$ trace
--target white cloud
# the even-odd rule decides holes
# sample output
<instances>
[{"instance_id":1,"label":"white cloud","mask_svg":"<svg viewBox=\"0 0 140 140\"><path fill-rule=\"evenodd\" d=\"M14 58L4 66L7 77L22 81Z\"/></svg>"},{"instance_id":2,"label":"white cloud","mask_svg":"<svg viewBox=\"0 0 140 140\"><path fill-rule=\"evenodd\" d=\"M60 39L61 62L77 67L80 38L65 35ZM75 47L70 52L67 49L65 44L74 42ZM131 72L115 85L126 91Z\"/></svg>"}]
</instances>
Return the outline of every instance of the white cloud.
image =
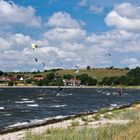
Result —
<instances>
[{"instance_id":1,"label":"white cloud","mask_svg":"<svg viewBox=\"0 0 140 140\"><path fill-rule=\"evenodd\" d=\"M27 7L18 6L13 3L14 2L10 3L3 0L1 0L0 3L0 23L1 27L2 25L4 26L14 24L19 24L24 25L28 27L40 27L41 25L41 18L36 16L35 14L35 10L31 7L30 6L26 8Z\"/></svg>"},{"instance_id":2,"label":"white cloud","mask_svg":"<svg viewBox=\"0 0 140 140\"><path fill-rule=\"evenodd\" d=\"M99 13L103 12L103 7L102 7L91 5L89 8L89 10L95 13Z\"/></svg>"},{"instance_id":3,"label":"white cloud","mask_svg":"<svg viewBox=\"0 0 140 140\"><path fill-rule=\"evenodd\" d=\"M33 40L32 38L31 40L31 37L26 35L20 34L22 33L16 34L9 34L11 33L7 34L5 35L7 36L3 37L1 35L0 39L1 45L0 50L6 51L7 50L21 50L26 47L30 47L30 45Z\"/></svg>"},{"instance_id":4,"label":"white cloud","mask_svg":"<svg viewBox=\"0 0 140 140\"><path fill-rule=\"evenodd\" d=\"M80 0L80 2L78 4L79 7L83 7L86 8L93 13L102 13L104 9L104 6L103 5L99 5L99 3L97 6L97 2L96 2L92 0L93 1L87 0Z\"/></svg>"},{"instance_id":5,"label":"white cloud","mask_svg":"<svg viewBox=\"0 0 140 140\"><path fill-rule=\"evenodd\" d=\"M71 68L75 65L84 66L89 65L92 67L108 67L112 65L117 65L124 64L131 67L138 65L139 56L138 52L140 51L140 36L139 32L133 32L129 30L119 28L115 29L99 34L95 34L87 35L88 33L81 26L80 20L73 19L70 14L62 12L58 12L53 14L48 20L48 24L49 28L36 39L34 39L30 36L25 34L19 33L11 33L9 29L9 33L0 32L0 39L1 45L0 50L0 65L2 69L6 71L9 70L13 71L15 70L44 70L41 64L43 61L46 65L45 69L60 67L60 60L65 68ZM40 47L33 52L30 45L35 42ZM33 57L37 57L39 61L37 63L33 61ZM106 58L105 55L107 53L111 53L111 57ZM120 13L117 10L117 6L113 8L116 13ZM131 54L131 59L125 59ZM128 15L125 13L122 14L128 18ZM134 19L139 17L135 15ZM62 20L58 19L62 16ZM114 63L116 60L118 63Z\"/></svg>"},{"instance_id":6,"label":"white cloud","mask_svg":"<svg viewBox=\"0 0 140 140\"><path fill-rule=\"evenodd\" d=\"M130 59L125 59L123 63L128 65L130 68L134 68L138 66L139 66L140 63L139 62L137 58L128 58Z\"/></svg>"},{"instance_id":7,"label":"white cloud","mask_svg":"<svg viewBox=\"0 0 140 140\"><path fill-rule=\"evenodd\" d=\"M105 19L105 23L106 22L108 26L114 26L118 29L121 29L131 31L140 31L140 8L137 6L135 6L129 3L121 3L123 4L116 5L113 10L113 11L110 12Z\"/></svg>"},{"instance_id":8,"label":"white cloud","mask_svg":"<svg viewBox=\"0 0 140 140\"><path fill-rule=\"evenodd\" d=\"M1 37L0 38L1 46L0 47L0 51L2 51L10 48L10 43L5 39Z\"/></svg>"},{"instance_id":9,"label":"white cloud","mask_svg":"<svg viewBox=\"0 0 140 140\"><path fill-rule=\"evenodd\" d=\"M52 29L48 31L44 34L44 37L50 40L55 40L56 42L61 41L61 42L64 41L71 41L78 40L84 38L86 34L84 30L82 30L79 28L56 28Z\"/></svg>"},{"instance_id":10,"label":"white cloud","mask_svg":"<svg viewBox=\"0 0 140 140\"><path fill-rule=\"evenodd\" d=\"M60 48L61 50L68 51L79 51L83 49L84 49L84 48L83 44L79 44L75 42L71 43L64 42L64 44L63 42Z\"/></svg>"},{"instance_id":11,"label":"white cloud","mask_svg":"<svg viewBox=\"0 0 140 140\"><path fill-rule=\"evenodd\" d=\"M65 12L56 12L58 13L54 13L49 19L46 25L49 26L55 27L66 28L79 28L80 26L79 22L77 20L73 19L72 19L71 15Z\"/></svg>"}]
</instances>

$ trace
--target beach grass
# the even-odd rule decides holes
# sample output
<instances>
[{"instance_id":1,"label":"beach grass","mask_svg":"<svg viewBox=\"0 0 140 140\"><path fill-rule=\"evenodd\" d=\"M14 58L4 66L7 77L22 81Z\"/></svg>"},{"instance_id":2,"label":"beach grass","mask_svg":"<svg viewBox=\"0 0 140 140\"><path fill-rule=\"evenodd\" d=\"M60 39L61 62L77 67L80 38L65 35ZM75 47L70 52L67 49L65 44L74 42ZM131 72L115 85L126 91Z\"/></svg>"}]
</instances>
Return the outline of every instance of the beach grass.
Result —
<instances>
[{"instance_id":1,"label":"beach grass","mask_svg":"<svg viewBox=\"0 0 140 140\"><path fill-rule=\"evenodd\" d=\"M80 119L84 122L82 126L81 127L79 121L75 120L72 119L70 127L64 128L50 128L48 129L44 132L40 134L34 133L30 131L27 132L24 140L140 140L140 132L139 134L140 128L140 107L138 106L132 105L132 107L127 108L118 110L114 110L110 111L106 108L101 109L100 111L93 115L92 116L91 118L88 118L88 116L82 116L78 119ZM94 119L94 120L91 121L96 121L100 120L101 115L106 119L115 119L116 121L119 120L129 120L128 123L107 123L104 125L99 126L95 128L96 127L89 127L89 125L90 121L88 121L94 118ZM95 118L97 117L97 119L96 120Z\"/></svg>"},{"instance_id":2,"label":"beach grass","mask_svg":"<svg viewBox=\"0 0 140 140\"><path fill-rule=\"evenodd\" d=\"M37 134L29 132L27 132L25 139L26 140L140 140L140 132L139 134L140 128L140 120L138 120L131 123L129 123L125 125L114 124L110 124L103 127L97 128L96 129L85 127L81 129L74 128L60 129L61 128L54 129L56 128L49 129L49 131L47 131L41 134Z\"/></svg>"}]
</instances>

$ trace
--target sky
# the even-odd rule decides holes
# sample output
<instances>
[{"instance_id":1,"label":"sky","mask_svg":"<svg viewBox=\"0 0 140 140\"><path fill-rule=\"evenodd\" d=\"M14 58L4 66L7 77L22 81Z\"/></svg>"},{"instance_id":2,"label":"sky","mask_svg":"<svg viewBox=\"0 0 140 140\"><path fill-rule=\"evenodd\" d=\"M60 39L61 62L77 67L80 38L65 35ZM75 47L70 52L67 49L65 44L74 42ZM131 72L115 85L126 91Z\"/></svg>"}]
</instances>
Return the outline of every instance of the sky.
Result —
<instances>
[{"instance_id":1,"label":"sky","mask_svg":"<svg viewBox=\"0 0 140 140\"><path fill-rule=\"evenodd\" d=\"M127 67L134 68L140 65L140 1L138 0L70 0L0 0L0 70L5 71L34 71L38 70L42 71L46 69L62 68L66 69L71 68L75 68L76 65L82 68L89 66L93 68L103 68L112 66L122 68ZM30 47L33 43L37 44L38 48L34 50ZM38 63L33 59L38 58Z\"/></svg>"}]
</instances>

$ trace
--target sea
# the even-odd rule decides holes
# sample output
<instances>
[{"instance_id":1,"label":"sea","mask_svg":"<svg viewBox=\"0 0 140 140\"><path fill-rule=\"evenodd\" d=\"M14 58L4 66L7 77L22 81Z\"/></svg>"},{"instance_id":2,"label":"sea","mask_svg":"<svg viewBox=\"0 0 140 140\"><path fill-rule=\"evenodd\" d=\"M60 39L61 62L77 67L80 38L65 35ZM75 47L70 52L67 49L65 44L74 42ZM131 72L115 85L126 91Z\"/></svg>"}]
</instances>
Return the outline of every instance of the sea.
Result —
<instances>
[{"instance_id":1,"label":"sea","mask_svg":"<svg viewBox=\"0 0 140 140\"><path fill-rule=\"evenodd\" d=\"M0 132L4 131L9 129L10 130L20 126L21 128L29 125L38 123L42 121L46 121L52 118L62 118L68 116L84 113L97 111L105 107L109 108L122 106L125 105L137 102L140 102L140 90L136 89L124 89L122 90L122 94L120 97L120 89L118 88L43 88L39 87L33 88L20 88L16 88L12 87L14 88L0 88Z\"/></svg>"}]
</instances>

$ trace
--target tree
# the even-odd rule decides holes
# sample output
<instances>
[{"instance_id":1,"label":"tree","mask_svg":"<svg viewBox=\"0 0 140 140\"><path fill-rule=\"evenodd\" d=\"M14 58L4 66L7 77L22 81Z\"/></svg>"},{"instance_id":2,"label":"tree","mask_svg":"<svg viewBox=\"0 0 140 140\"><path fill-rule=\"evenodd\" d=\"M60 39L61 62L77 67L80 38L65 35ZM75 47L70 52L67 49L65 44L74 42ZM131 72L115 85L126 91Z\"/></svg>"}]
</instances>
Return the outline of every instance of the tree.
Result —
<instances>
[{"instance_id":1,"label":"tree","mask_svg":"<svg viewBox=\"0 0 140 140\"><path fill-rule=\"evenodd\" d=\"M43 86L44 85L44 81L42 80L38 81L37 82L37 86Z\"/></svg>"},{"instance_id":2,"label":"tree","mask_svg":"<svg viewBox=\"0 0 140 140\"><path fill-rule=\"evenodd\" d=\"M64 79L70 80L73 76L70 74L66 74L68 75L64 75L63 78Z\"/></svg>"},{"instance_id":3,"label":"tree","mask_svg":"<svg viewBox=\"0 0 140 140\"><path fill-rule=\"evenodd\" d=\"M5 72L0 71L0 75L1 77L4 73Z\"/></svg>"},{"instance_id":4,"label":"tree","mask_svg":"<svg viewBox=\"0 0 140 140\"><path fill-rule=\"evenodd\" d=\"M132 77L140 77L140 67L136 67L135 69L128 70L130 71L127 73L127 76Z\"/></svg>"},{"instance_id":5,"label":"tree","mask_svg":"<svg viewBox=\"0 0 140 140\"><path fill-rule=\"evenodd\" d=\"M129 67L126 67L123 69L128 70L129 70Z\"/></svg>"},{"instance_id":6,"label":"tree","mask_svg":"<svg viewBox=\"0 0 140 140\"><path fill-rule=\"evenodd\" d=\"M113 69L115 67L113 66L112 66L108 69Z\"/></svg>"},{"instance_id":7,"label":"tree","mask_svg":"<svg viewBox=\"0 0 140 140\"><path fill-rule=\"evenodd\" d=\"M92 78L93 77L86 75L88 74L80 74L82 75L78 75L77 78L77 79L81 80L81 84L84 85L96 85L97 81L96 79Z\"/></svg>"},{"instance_id":8,"label":"tree","mask_svg":"<svg viewBox=\"0 0 140 140\"><path fill-rule=\"evenodd\" d=\"M91 69L90 66L87 66L87 70L90 70Z\"/></svg>"},{"instance_id":9,"label":"tree","mask_svg":"<svg viewBox=\"0 0 140 140\"><path fill-rule=\"evenodd\" d=\"M48 83L49 86L64 86L63 79L59 78L54 80L53 80Z\"/></svg>"}]
</instances>

